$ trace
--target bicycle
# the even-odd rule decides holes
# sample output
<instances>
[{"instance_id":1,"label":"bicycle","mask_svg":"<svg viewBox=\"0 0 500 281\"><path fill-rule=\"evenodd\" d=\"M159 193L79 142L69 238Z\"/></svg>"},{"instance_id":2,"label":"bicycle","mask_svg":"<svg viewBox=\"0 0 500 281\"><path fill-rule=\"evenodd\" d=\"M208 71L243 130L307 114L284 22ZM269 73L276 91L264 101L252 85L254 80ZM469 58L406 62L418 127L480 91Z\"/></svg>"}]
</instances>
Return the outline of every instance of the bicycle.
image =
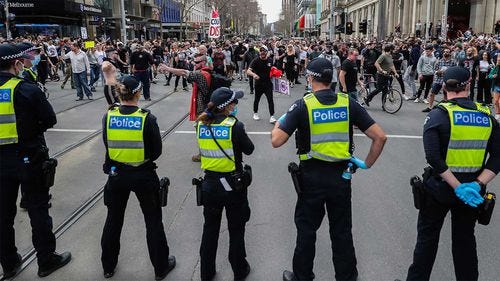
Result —
<instances>
[{"instance_id":1,"label":"bicycle","mask_svg":"<svg viewBox=\"0 0 500 281\"><path fill-rule=\"evenodd\" d=\"M394 114L399 111L403 103L403 99L402 95L399 90L392 87L393 77L391 73L389 80L388 78L387 92L382 94L382 109L386 112L390 114ZM370 79L374 76L370 74L363 74L363 84L358 91L358 99L362 101L368 96L368 94L372 92L372 88L376 90L376 82Z\"/></svg>"}]
</instances>

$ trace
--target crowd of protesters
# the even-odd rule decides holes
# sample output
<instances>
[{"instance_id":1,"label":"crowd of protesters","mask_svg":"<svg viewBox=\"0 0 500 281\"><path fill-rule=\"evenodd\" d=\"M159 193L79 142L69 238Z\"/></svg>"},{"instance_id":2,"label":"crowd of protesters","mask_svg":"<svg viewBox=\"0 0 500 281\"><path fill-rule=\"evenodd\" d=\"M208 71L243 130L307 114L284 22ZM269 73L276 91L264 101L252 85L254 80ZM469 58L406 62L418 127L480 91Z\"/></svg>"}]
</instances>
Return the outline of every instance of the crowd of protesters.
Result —
<instances>
[{"instance_id":1,"label":"crowd of protesters","mask_svg":"<svg viewBox=\"0 0 500 281\"><path fill-rule=\"evenodd\" d=\"M168 39L162 40L158 39L145 41L131 40L127 42L95 40L92 48L84 49L84 40L43 36L20 38L13 40L19 42L28 41L41 47L41 59L36 68L39 82L45 86L46 81L59 81L58 73L62 73L61 89L70 81L77 94L77 100L82 100L85 94L90 100L99 80L103 82L108 103L116 101L112 82L119 78L121 74L130 73L137 77L144 85L144 99L150 100L150 83L157 83L161 63L175 69L195 70L195 55L202 54L205 61L203 67L208 71L241 81L248 81L251 95L256 92L254 75L246 75L252 63L262 55L261 48L265 47L266 59L273 66L282 71L284 78L288 80L290 87L300 84L307 64L317 57L324 57L331 61L333 66L332 90L351 92L351 96L356 97L356 89L352 85L362 85L357 76L352 74L355 70L361 79L380 79L379 65L390 62L396 73L393 73L406 100L427 104L423 111L428 112L434 104L435 96L442 93L442 73L450 66L458 65L468 69L471 76L470 99L486 104L494 106L496 117L500 116L499 98L500 94L500 38L494 35L475 34L471 31L463 37L452 40L391 37L383 41L361 39L361 38L330 41L309 38L291 39L273 37L268 39L254 40L236 37L229 40L201 41ZM188 77L165 72L166 80L165 86L169 86L174 75L174 91L178 91L179 83L182 79L182 90L188 91ZM386 89L375 89L382 92ZM268 90L259 90L264 93ZM307 91L308 85L304 85Z\"/></svg>"}]
</instances>

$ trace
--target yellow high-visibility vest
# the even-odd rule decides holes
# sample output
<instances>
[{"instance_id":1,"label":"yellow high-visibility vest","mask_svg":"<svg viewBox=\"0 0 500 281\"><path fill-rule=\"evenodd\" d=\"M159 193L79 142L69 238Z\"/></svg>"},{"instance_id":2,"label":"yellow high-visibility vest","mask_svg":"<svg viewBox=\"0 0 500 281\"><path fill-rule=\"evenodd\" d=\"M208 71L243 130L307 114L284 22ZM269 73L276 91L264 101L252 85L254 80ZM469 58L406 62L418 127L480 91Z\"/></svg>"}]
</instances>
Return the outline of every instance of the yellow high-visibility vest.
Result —
<instances>
[{"instance_id":1,"label":"yellow high-visibility vest","mask_svg":"<svg viewBox=\"0 0 500 281\"><path fill-rule=\"evenodd\" d=\"M18 137L14 104L14 93L17 86L22 80L18 78L12 78L4 84L0 86L0 145L12 144L18 142Z\"/></svg>"},{"instance_id":2,"label":"yellow high-visibility vest","mask_svg":"<svg viewBox=\"0 0 500 281\"><path fill-rule=\"evenodd\" d=\"M345 94L341 93L337 94L337 103L330 105L325 105L320 103L313 93L307 95L303 98L307 107L310 130L310 151L299 156L300 160L307 160L313 158L329 162L337 162L351 159L350 147L349 128L349 97Z\"/></svg>"},{"instance_id":3,"label":"yellow high-visibility vest","mask_svg":"<svg viewBox=\"0 0 500 281\"><path fill-rule=\"evenodd\" d=\"M197 128L197 136L201 158L201 169L216 172L232 172L236 170L235 159L232 141L232 129L237 120L232 117L228 117L219 124L212 124L210 127L200 122ZM221 150L212 137L212 134L222 148L231 159L228 158Z\"/></svg>"}]
</instances>

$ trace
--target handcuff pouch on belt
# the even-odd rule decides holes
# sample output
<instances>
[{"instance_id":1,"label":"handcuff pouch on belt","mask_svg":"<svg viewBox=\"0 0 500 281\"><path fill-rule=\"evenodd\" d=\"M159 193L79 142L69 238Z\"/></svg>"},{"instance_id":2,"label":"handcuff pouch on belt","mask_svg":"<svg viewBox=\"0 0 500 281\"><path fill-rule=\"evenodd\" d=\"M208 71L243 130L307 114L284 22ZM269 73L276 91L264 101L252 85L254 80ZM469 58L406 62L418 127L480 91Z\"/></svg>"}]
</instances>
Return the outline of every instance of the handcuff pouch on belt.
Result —
<instances>
[{"instance_id":1,"label":"handcuff pouch on belt","mask_svg":"<svg viewBox=\"0 0 500 281\"><path fill-rule=\"evenodd\" d=\"M296 190L297 194L301 194L302 193L301 180L301 174L299 166L294 162L290 162L288 166L288 170L291 175L292 181Z\"/></svg>"},{"instance_id":2,"label":"handcuff pouch on belt","mask_svg":"<svg viewBox=\"0 0 500 281\"><path fill-rule=\"evenodd\" d=\"M196 198L197 206L201 206L203 205L202 186L204 179L200 177L198 178L193 178L192 181L192 186L193 184L196 188Z\"/></svg>"},{"instance_id":3,"label":"handcuff pouch on belt","mask_svg":"<svg viewBox=\"0 0 500 281\"><path fill-rule=\"evenodd\" d=\"M486 192L485 196L484 197L484 202L479 206L478 207L479 210L478 215L478 223L484 225L488 225L490 222L494 208L496 200L496 193Z\"/></svg>"},{"instance_id":4,"label":"handcuff pouch on belt","mask_svg":"<svg viewBox=\"0 0 500 281\"><path fill-rule=\"evenodd\" d=\"M168 202L168 193L169 191L170 181L168 177L164 177L160 179L160 187L159 191L160 205L162 207L166 207Z\"/></svg>"},{"instance_id":5,"label":"handcuff pouch on belt","mask_svg":"<svg viewBox=\"0 0 500 281\"><path fill-rule=\"evenodd\" d=\"M54 185L56 170L58 163L57 159L53 158L49 158L49 154L48 153L49 149L45 146L40 146L35 153L31 158L31 162L36 166L41 167L42 174L41 185L46 188L50 188Z\"/></svg>"},{"instance_id":6,"label":"handcuff pouch on belt","mask_svg":"<svg viewBox=\"0 0 500 281\"><path fill-rule=\"evenodd\" d=\"M427 197L427 193L425 189L425 185L424 183L428 181L433 176L433 171L432 167L426 167L424 168L424 172L422 175L422 180L419 176L415 175L414 176L410 178L410 185L412 188L412 190L414 205L417 210L422 210L425 205L425 204Z\"/></svg>"},{"instance_id":7,"label":"handcuff pouch on belt","mask_svg":"<svg viewBox=\"0 0 500 281\"><path fill-rule=\"evenodd\" d=\"M235 171L231 173L232 177L234 180L234 185L233 187L235 191L240 192L246 190L250 185L252 181L253 176L252 175L252 169L250 165L246 164L244 164L243 169L240 173L240 171ZM208 125L209 129L210 129L212 138L218 147L221 151L227 158L233 162L235 162L226 152L221 146L216 139L213 133L210 124L209 126Z\"/></svg>"}]
</instances>

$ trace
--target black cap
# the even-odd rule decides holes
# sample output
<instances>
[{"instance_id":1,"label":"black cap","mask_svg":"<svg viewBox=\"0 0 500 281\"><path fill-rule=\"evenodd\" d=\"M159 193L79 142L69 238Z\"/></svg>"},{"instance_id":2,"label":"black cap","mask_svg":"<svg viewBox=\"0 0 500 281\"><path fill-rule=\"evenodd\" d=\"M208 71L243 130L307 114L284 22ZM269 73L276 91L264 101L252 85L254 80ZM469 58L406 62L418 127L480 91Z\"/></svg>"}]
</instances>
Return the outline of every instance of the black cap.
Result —
<instances>
[{"instance_id":1,"label":"black cap","mask_svg":"<svg viewBox=\"0 0 500 281\"><path fill-rule=\"evenodd\" d=\"M42 48L40 47L27 42L23 42L15 45L18 49L24 53L29 55L29 53L36 50L37 51L38 51Z\"/></svg>"},{"instance_id":2,"label":"black cap","mask_svg":"<svg viewBox=\"0 0 500 281\"><path fill-rule=\"evenodd\" d=\"M122 77L121 82L125 87L133 93L135 93L141 90L143 86L142 83L133 76L129 75L126 75Z\"/></svg>"},{"instance_id":3,"label":"black cap","mask_svg":"<svg viewBox=\"0 0 500 281\"><path fill-rule=\"evenodd\" d=\"M19 49L15 46L11 44L1 44L0 47L0 61L11 61L17 59L25 58L27 59L31 59L31 57L23 52L23 51Z\"/></svg>"},{"instance_id":4,"label":"black cap","mask_svg":"<svg viewBox=\"0 0 500 281\"><path fill-rule=\"evenodd\" d=\"M452 66L454 67L450 67L444 72L443 79L443 80L448 87L456 88L457 87L462 87L469 83L471 74L466 68L458 66Z\"/></svg>"},{"instance_id":5,"label":"black cap","mask_svg":"<svg viewBox=\"0 0 500 281\"><path fill-rule=\"evenodd\" d=\"M333 73L333 66L331 62L325 58L319 58L319 57L314 59L307 65L306 74L307 75L312 75L315 81L329 83L332 81Z\"/></svg>"},{"instance_id":6,"label":"black cap","mask_svg":"<svg viewBox=\"0 0 500 281\"><path fill-rule=\"evenodd\" d=\"M212 93L210 100L218 109L222 109L226 106L233 102L238 102L236 101L244 96L244 95L243 91L234 91L226 87L222 87L217 89Z\"/></svg>"}]
</instances>

